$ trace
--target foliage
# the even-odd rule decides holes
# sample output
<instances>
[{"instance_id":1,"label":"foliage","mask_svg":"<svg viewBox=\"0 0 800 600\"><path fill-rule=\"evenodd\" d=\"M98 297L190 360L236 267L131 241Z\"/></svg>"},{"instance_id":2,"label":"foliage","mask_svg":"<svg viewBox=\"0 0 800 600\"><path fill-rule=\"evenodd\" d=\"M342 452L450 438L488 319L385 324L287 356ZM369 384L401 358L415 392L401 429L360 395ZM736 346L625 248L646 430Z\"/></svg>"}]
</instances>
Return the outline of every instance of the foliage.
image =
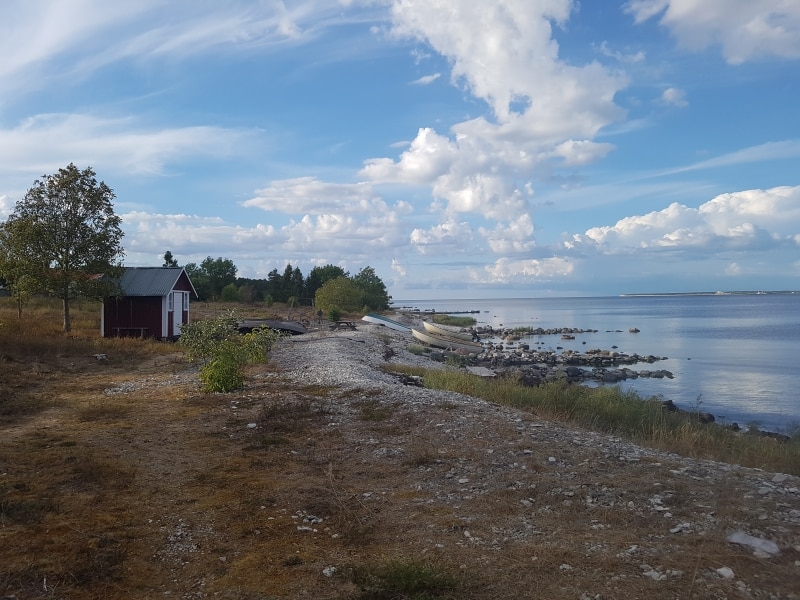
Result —
<instances>
[{"instance_id":1,"label":"foliage","mask_svg":"<svg viewBox=\"0 0 800 600\"><path fill-rule=\"evenodd\" d=\"M187 353L190 360L201 363L200 377L206 391L213 392L228 392L242 387L244 383L244 366L249 363L265 361L267 353L280 337L278 332L267 329L256 330L244 335L239 334L237 327L238 320L234 312L229 312L214 319L196 322L182 327L179 343L187 348Z\"/></svg>"},{"instance_id":2,"label":"foliage","mask_svg":"<svg viewBox=\"0 0 800 600\"><path fill-rule=\"evenodd\" d=\"M340 321L341 317L341 311L335 305L328 310L328 320L334 322Z\"/></svg>"},{"instance_id":3,"label":"foliage","mask_svg":"<svg viewBox=\"0 0 800 600\"><path fill-rule=\"evenodd\" d=\"M172 255L171 251L167 250L163 257L164 262L163 265L165 267L175 267L179 266L177 261Z\"/></svg>"},{"instance_id":4,"label":"foliage","mask_svg":"<svg viewBox=\"0 0 800 600\"><path fill-rule=\"evenodd\" d=\"M305 296L311 298L315 297L316 292L325 282L341 277L349 277L349 273L340 267L330 264L321 267L317 266L312 268L305 282Z\"/></svg>"},{"instance_id":5,"label":"foliage","mask_svg":"<svg viewBox=\"0 0 800 600\"><path fill-rule=\"evenodd\" d=\"M194 263L188 263L184 268L192 281L200 299L220 300L223 289L228 285L236 282L237 268L232 260L219 257L214 259L209 255L199 266Z\"/></svg>"},{"instance_id":6,"label":"foliage","mask_svg":"<svg viewBox=\"0 0 800 600\"><path fill-rule=\"evenodd\" d=\"M316 306L323 311L327 311L335 307L343 311L350 312L358 311L363 304L364 290L349 278L345 277L340 277L328 281L317 290L315 297Z\"/></svg>"},{"instance_id":7,"label":"foliage","mask_svg":"<svg viewBox=\"0 0 800 600\"><path fill-rule=\"evenodd\" d=\"M221 294L220 299L224 302L236 302L240 301L240 290L234 283L230 283L223 288Z\"/></svg>"},{"instance_id":8,"label":"foliage","mask_svg":"<svg viewBox=\"0 0 800 600\"><path fill-rule=\"evenodd\" d=\"M391 298L388 294L384 283L377 275L375 271L372 267L367 266L361 269L352 279L355 284L363 290L363 303L370 310L385 310L389 308Z\"/></svg>"},{"instance_id":9,"label":"foliage","mask_svg":"<svg viewBox=\"0 0 800 600\"><path fill-rule=\"evenodd\" d=\"M36 181L16 205L15 210L0 227L0 269L20 303L34 292L47 292L63 301L64 332L71 331L70 301L79 296L98 299L114 292L113 280L120 275L123 255L121 220L113 211L114 192L103 182L97 182L94 171L89 167L81 171L73 163L51 175L45 175Z\"/></svg>"}]
</instances>

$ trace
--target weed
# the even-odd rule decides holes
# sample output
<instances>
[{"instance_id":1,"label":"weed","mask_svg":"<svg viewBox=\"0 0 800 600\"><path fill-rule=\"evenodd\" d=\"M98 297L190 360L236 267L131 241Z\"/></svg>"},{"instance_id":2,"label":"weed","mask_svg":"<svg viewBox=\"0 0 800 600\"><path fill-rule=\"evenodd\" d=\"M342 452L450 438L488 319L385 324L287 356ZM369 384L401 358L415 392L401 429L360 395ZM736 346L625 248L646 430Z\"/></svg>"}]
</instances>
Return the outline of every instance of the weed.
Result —
<instances>
[{"instance_id":1,"label":"weed","mask_svg":"<svg viewBox=\"0 0 800 600\"><path fill-rule=\"evenodd\" d=\"M368 421L384 421L390 418L394 413L393 408L383 403L376 399L362 401L359 405L361 420Z\"/></svg>"},{"instance_id":2,"label":"weed","mask_svg":"<svg viewBox=\"0 0 800 600\"><path fill-rule=\"evenodd\" d=\"M460 316L461 317L444 314L437 314L432 317L434 323L456 327L472 327L477 323L476 319L472 317Z\"/></svg>"},{"instance_id":3,"label":"weed","mask_svg":"<svg viewBox=\"0 0 800 600\"><path fill-rule=\"evenodd\" d=\"M409 344L407 350L411 353L415 355L420 356L431 352L431 348L418 344Z\"/></svg>"},{"instance_id":4,"label":"weed","mask_svg":"<svg viewBox=\"0 0 800 600\"><path fill-rule=\"evenodd\" d=\"M460 588L459 580L429 565L416 562L402 561L395 561L375 566L361 566L350 569L348 574L352 582L362 590L358 600L413 600L454 599L460 597L456 594Z\"/></svg>"}]
</instances>

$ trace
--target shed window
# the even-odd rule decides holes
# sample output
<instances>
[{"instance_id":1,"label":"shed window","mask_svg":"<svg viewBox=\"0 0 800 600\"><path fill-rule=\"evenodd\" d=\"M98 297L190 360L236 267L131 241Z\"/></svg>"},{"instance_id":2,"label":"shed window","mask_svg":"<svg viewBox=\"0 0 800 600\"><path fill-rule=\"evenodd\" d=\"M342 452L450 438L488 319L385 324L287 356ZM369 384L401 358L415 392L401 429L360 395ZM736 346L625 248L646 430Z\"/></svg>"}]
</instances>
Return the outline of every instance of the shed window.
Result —
<instances>
[{"instance_id":1,"label":"shed window","mask_svg":"<svg viewBox=\"0 0 800 600\"><path fill-rule=\"evenodd\" d=\"M188 312L189 308L189 294L187 293L183 293L182 296L182 309L184 312Z\"/></svg>"},{"instance_id":2,"label":"shed window","mask_svg":"<svg viewBox=\"0 0 800 600\"><path fill-rule=\"evenodd\" d=\"M174 294L175 293L171 292L168 295L168 311L173 313L174 309Z\"/></svg>"}]
</instances>

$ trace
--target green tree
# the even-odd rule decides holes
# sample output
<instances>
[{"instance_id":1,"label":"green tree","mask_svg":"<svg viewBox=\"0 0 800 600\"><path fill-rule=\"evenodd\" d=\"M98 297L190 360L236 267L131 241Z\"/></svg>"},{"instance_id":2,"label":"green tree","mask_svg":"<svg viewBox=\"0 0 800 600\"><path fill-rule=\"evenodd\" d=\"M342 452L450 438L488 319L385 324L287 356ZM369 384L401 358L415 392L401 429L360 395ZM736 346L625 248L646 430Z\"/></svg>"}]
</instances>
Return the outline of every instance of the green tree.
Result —
<instances>
[{"instance_id":1,"label":"green tree","mask_svg":"<svg viewBox=\"0 0 800 600\"><path fill-rule=\"evenodd\" d=\"M42 291L40 279L32 274L40 270L39 265L26 253L27 247L24 241L28 237L26 232L27 222L18 220L11 220L0 224L0 272L6 285L17 303L18 318L22 319L22 308L34 293Z\"/></svg>"},{"instance_id":2,"label":"green tree","mask_svg":"<svg viewBox=\"0 0 800 600\"><path fill-rule=\"evenodd\" d=\"M207 277L209 282L212 294L212 299L218 299L221 295L223 288L230 284L235 283L236 279L237 268L231 260L220 257L213 259L209 256L201 263L200 267Z\"/></svg>"},{"instance_id":3,"label":"green tree","mask_svg":"<svg viewBox=\"0 0 800 600\"><path fill-rule=\"evenodd\" d=\"M349 273L340 267L330 264L320 267L313 267L305 281L305 289L304 293L306 298L314 298L317 290L327 281L341 277L349 277Z\"/></svg>"},{"instance_id":4,"label":"green tree","mask_svg":"<svg viewBox=\"0 0 800 600\"><path fill-rule=\"evenodd\" d=\"M363 290L364 294L364 303L370 310L384 310L389 308L391 298L388 294L384 283L377 275L375 271L372 267L367 266L363 268L352 278L355 284Z\"/></svg>"},{"instance_id":5,"label":"green tree","mask_svg":"<svg viewBox=\"0 0 800 600\"><path fill-rule=\"evenodd\" d=\"M355 312L361 309L364 304L364 291L357 284L347 277L340 277L328 281L321 286L317 291L315 295L315 304L319 309L328 313L333 309L350 312Z\"/></svg>"},{"instance_id":6,"label":"green tree","mask_svg":"<svg viewBox=\"0 0 800 600\"><path fill-rule=\"evenodd\" d=\"M230 283L223 288L221 294L221 300L225 302L240 302L240 294L239 289L234 283Z\"/></svg>"},{"instance_id":7,"label":"green tree","mask_svg":"<svg viewBox=\"0 0 800 600\"><path fill-rule=\"evenodd\" d=\"M218 258L214 259L209 256L198 266L194 263L187 263L184 268L189 276L200 298L209 300L219 300L225 286L236 282L237 266L229 259Z\"/></svg>"},{"instance_id":8,"label":"green tree","mask_svg":"<svg viewBox=\"0 0 800 600\"><path fill-rule=\"evenodd\" d=\"M171 251L167 250L163 257L164 262L163 265L165 267L175 267L179 266L177 261L172 255Z\"/></svg>"},{"instance_id":9,"label":"green tree","mask_svg":"<svg viewBox=\"0 0 800 600\"><path fill-rule=\"evenodd\" d=\"M81 171L72 163L52 175L44 175L35 182L0 229L0 263L5 278L14 279L13 284L25 281L25 288L45 291L62 300L65 333L71 330L70 301L79 296L100 299L115 290L112 281L121 274L121 261L123 257L121 220L113 211L114 192L103 182L98 182L91 166Z\"/></svg>"}]
</instances>

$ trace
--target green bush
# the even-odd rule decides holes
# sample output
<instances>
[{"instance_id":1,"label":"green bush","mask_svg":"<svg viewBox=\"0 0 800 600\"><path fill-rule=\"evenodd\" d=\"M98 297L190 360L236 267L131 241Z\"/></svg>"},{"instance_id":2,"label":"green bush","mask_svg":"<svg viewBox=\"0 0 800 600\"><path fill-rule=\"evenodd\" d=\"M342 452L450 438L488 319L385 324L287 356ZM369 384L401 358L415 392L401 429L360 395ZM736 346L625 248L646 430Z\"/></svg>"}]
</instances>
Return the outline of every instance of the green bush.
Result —
<instances>
[{"instance_id":1,"label":"green bush","mask_svg":"<svg viewBox=\"0 0 800 600\"><path fill-rule=\"evenodd\" d=\"M341 312L339 308L334 306L334 307L330 308L328 312L328 319L333 322L338 322L341 318Z\"/></svg>"},{"instance_id":2,"label":"green bush","mask_svg":"<svg viewBox=\"0 0 800 600\"><path fill-rule=\"evenodd\" d=\"M265 361L267 353L280 337L280 333L274 330L262 329L243 335L238 332L238 319L234 313L230 312L214 319L196 322L182 327L179 343L187 348L188 360L201 363L200 378L207 392L227 392L242 388L244 384L244 366L249 363Z\"/></svg>"},{"instance_id":3,"label":"green bush","mask_svg":"<svg viewBox=\"0 0 800 600\"><path fill-rule=\"evenodd\" d=\"M228 355L222 355L212 360L201 367L199 376L203 384L203 389L208 392L212 392L223 393L235 390L240 389L244 386L244 374L240 364L232 357Z\"/></svg>"}]
</instances>

